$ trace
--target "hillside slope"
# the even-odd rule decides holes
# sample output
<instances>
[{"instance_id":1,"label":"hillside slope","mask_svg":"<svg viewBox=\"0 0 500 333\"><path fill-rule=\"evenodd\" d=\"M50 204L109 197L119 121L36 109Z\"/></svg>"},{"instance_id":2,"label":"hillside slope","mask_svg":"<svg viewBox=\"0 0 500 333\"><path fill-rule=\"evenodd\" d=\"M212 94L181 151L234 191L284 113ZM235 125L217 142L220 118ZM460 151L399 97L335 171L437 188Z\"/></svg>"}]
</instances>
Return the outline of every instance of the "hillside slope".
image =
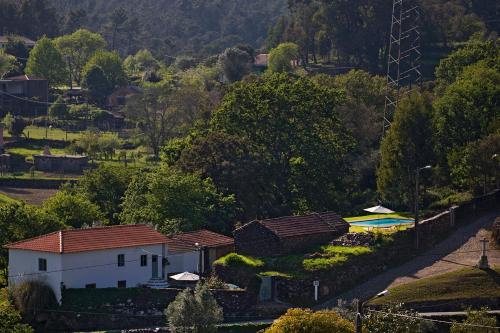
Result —
<instances>
[{"instance_id":1,"label":"hillside slope","mask_svg":"<svg viewBox=\"0 0 500 333\"><path fill-rule=\"evenodd\" d=\"M241 43L247 43L257 48L264 44L268 29L286 10L286 0L140 0L78 0L51 0L52 4L62 15L82 9L86 12L86 16L82 19L82 25L105 34L109 42L112 43L113 29L110 18L118 8L123 7L127 20L118 30L116 37L116 47L123 53L131 53L142 47L146 47L155 51L174 55L181 54L210 54L218 52L226 47Z\"/></svg>"}]
</instances>

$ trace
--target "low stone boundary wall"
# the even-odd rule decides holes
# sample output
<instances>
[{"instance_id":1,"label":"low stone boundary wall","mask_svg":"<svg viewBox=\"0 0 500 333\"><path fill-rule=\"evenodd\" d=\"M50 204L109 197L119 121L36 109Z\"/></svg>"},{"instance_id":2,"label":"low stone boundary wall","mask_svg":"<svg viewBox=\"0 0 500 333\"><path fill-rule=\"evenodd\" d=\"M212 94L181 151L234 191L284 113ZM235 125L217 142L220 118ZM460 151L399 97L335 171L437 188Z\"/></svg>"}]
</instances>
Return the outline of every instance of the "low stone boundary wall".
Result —
<instances>
[{"instance_id":1,"label":"low stone boundary wall","mask_svg":"<svg viewBox=\"0 0 500 333\"><path fill-rule=\"evenodd\" d=\"M62 332L128 329L161 326L166 326L164 311L182 289L172 288L163 289L133 288L123 290L112 288L104 289L68 289L63 294L63 304L61 308L48 311L40 314L37 319L44 331L57 331ZM226 316L242 315L255 304L255 296L243 290L216 290L211 290L218 303L223 309Z\"/></svg>"},{"instance_id":2,"label":"low stone boundary wall","mask_svg":"<svg viewBox=\"0 0 500 333\"><path fill-rule=\"evenodd\" d=\"M346 291L369 278L386 270L391 266L402 264L416 254L414 246L414 229L407 229L396 234L394 242L391 246L379 249L371 254L351 258L347 264L331 270L317 273L309 279L288 279L280 277L275 277L276 295L277 299L295 304L310 305L314 304L314 292L313 281L320 281L319 292L320 301L325 300ZM429 247L438 242L458 226L466 224L480 214L487 211L500 208L500 189L488 194L474 199L419 222L419 237L421 248Z\"/></svg>"},{"instance_id":3,"label":"low stone boundary wall","mask_svg":"<svg viewBox=\"0 0 500 333\"><path fill-rule=\"evenodd\" d=\"M500 245L500 216L498 216L495 221L492 227L492 236L497 245Z\"/></svg>"}]
</instances>

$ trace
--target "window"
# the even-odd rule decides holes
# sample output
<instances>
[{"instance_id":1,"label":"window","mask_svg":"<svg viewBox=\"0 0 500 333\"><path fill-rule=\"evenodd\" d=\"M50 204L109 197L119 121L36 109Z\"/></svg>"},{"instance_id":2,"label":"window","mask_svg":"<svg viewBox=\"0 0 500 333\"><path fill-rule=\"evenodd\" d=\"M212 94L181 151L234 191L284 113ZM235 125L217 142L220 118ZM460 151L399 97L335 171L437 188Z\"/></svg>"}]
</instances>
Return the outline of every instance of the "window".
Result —
<instances>
[{"instance_id":1,"label":"window","mask_svg":"<svg viewBox=\"0 0 500 333\"><path fill-rule=\"evenodd\" d=\"M141 255L140 260L140 265L143 266L147 266L147 255Z\"/></svg>"},{"instance_id":2,"label":"window","mask_svg":"<svg viewBox=\"0 0 500 333\"><path fill-rule=\"evenodd\" d=\"M38 270L41 271L47 271L47 260L43 258L39 258L38 261Z\"/></svg>"},{"instance_id":3,"label":"window","mask_svg":"<svg viewBox=\"0 0 500 333\"><path fill-rule=\"evenodd\" d=\"M96 287L96 283L90 283L92 284L87 284L86 283L85 288L90 289L95 289Z\"/></svg>"},{"instance_id":4,"label":"window","mask_svg":"<svg viewBox=\"0 0 500 333\"><path fill-rule=\"evenodd\" d=\"M125 266L125 255L123 254L119 254L118 257L118 266L120 267Z\"/></svg>"},{"instance_id":5,"label":"window","mask_svg":"<svg viewBox=\"0 0 500 333\"><path fill-rule=\"evenodd\" d=\"M117 287L120 288L126 288L126 280L121 280L117 282Z\"/></svg>"}]
</instances>

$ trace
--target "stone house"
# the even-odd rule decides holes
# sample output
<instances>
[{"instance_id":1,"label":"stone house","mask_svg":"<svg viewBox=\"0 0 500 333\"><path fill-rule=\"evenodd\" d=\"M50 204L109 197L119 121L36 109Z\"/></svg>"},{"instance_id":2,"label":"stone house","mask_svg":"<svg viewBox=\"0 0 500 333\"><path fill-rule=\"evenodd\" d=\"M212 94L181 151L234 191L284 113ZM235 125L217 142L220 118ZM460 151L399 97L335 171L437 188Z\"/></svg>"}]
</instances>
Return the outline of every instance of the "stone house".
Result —
<instances>
[{"instance_id":1,"label":"stone house","mask_svg":"<svg viewBox=\"0 0 500 333\"><path fill-rule=\"evenodd\" d=\"M18 76L0 79L0 112L4 115L9 112L15 115L34 117L47 114L48 88L48 81L44 79L26 75Z\"/></svg>"},{"instance_id":2,"label":"stone house","mask_svg":"<svg viewBox=\"0 0 500 333\"><path fill-rule=\"evenodd\" d=\"M324 244L349 231L349 224L341 217L333 212L324 212L322 213L316 213L300 216L289 216L263 220L256 220L248 223L237 229L233 232L235 241L235 248L238 253L255 256L280 256L309 249L314 246Z\"/></svg>"}]
</instances>

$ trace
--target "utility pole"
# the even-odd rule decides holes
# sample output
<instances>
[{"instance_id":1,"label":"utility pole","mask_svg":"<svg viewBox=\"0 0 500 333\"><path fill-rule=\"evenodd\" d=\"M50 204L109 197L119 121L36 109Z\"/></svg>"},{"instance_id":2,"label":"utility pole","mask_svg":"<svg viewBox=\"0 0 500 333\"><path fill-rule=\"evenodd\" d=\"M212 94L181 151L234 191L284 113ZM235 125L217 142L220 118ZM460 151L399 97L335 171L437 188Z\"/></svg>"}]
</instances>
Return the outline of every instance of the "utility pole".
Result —
<instances>
[{"instance_id":1,"label":"utility pole","mask_svg":"<svg viewBox=\"0 0 500 333\"><path fill-rule=\"evenodd\" d=\"M357 310L355 311L357 311L355 319L355 323L356 333L362 333L362 325L363 327L362 320L362 311L363 303L361 300L357 300L356 304Z\"/></svg>"},{"instance_id":2,"label":"utility pole","mask_svg":"<svg viewBox=\"0 0 500 333\"><path fill-rule=\"evenodd\" d=\"M432 167L429 165L416 169L416 175L415 182L416 180L415 197L415 219L414 224L415 242L415 246L417 250L419 247L419 232L418 228L419 218L419 179L420 171L425 169L429 169Z\"/></svg>"}]
</instances>

